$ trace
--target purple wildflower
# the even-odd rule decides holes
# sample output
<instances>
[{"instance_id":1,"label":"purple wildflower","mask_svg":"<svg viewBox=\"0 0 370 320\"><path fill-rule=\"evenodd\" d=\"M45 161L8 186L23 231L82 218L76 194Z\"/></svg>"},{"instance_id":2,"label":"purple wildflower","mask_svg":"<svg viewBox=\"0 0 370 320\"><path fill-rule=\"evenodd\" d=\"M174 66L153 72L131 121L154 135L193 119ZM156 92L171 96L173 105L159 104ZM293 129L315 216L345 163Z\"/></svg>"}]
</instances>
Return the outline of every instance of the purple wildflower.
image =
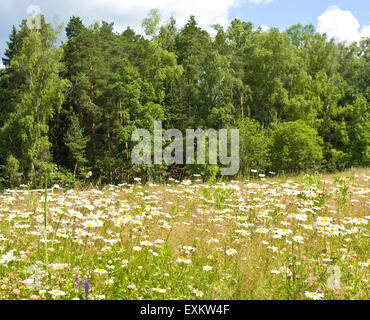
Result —
<instances>
[{"instance_id":1,"label":"purple wildflower","mask_svg":"<svg viewBox=\"0 0 370 320\"><path fill-rule=\"evenodd\" d=\"M89 292L89 281L88 280L84 280L85 294L87 299Z\"/></svg>"},{"instance_id":2,"label":"purple wildflower","mask_svg":"<svg viewBox=\"0 0 370 320\"><path fill-rule=\"evenodd\" d=\"M81 280L79 276L77 276L76 279L76 284L78 289L80 289L81 284Z\"/></svg>"}]
</instances>

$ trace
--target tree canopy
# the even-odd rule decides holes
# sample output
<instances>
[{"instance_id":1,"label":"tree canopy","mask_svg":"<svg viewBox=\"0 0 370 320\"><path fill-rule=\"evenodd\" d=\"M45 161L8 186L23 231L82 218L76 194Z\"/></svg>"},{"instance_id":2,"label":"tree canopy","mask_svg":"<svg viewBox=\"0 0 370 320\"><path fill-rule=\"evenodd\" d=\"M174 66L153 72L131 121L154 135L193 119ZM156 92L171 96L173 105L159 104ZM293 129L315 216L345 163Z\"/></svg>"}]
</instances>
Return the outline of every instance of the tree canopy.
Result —
<instances>
[{"instance_id":1,"label":"tree canopy","mask_svg":"<svg viewBox=\"0 0 370 320\"><path fill-rule=\"evenodd\" d=\"M43 17L41 30L28 30L25 19L18 28L13 26L3 61L6 69L0 70L0 186L11 186L32 181L36 186L47 172L56 183L84 180L88 171L92 171L92 178L107 183L118 183L132 179L139 175L145 179L166 180L170 175L180 178L195 171L185 165L149 165L139 168L130 162L130 153L134 145L131 140L131 133L138 128L153 130L153 121L163 121L165 129L176 128L183 131L188 128L216 129L235 128L240 129L241 153L240 174L247 174L252 169L291 172L314 170L339 170L354 166L366 166L370 164L369 77L370 71L369 38L357 43L338 43L317 32L312 25L295 25L283 32L273 28L267 31L254 27L252 23L235 19L226 30L220 25L214 25L216 33L213 37L205 30L199 27L193 15L182 28L178 28L173 17L167 22L162 22L158 10L152 9L142 25L149 39L137 34L130 27L121 33L114 32L114 23L103 22L85 26L79 17L72 16L66 28L67 41L59 46L56 43L56 33ZM209 168L199 168L200 172L206 172ZM212 167L211 171L217 174L218 170Z\"/></svg>"}]
</instances>

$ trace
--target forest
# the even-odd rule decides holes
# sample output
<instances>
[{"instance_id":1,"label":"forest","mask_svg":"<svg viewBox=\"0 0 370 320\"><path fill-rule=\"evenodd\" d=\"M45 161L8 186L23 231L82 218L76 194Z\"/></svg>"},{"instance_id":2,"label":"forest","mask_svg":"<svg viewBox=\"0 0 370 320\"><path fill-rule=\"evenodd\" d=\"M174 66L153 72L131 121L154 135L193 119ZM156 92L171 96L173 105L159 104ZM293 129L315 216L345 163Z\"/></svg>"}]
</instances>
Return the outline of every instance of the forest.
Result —
<instances>
[{"instance_id":1,"label":"forest","mask_svg":"<svg viewBox=\"0 0 370 320\"><path fill-rule=\"evenodd\" d=\"M369 37L358 43L342 43L317 32L313 25L296 24L284 31L273 28L265 31L249 22L234 19L227 28L214 24L214 35L199 27L193 15L184 26L178 29L174 17L163 23L157 10L151 10L142 24L146 37L136 33L129 27L121 33L115 31L114 23L102 22L86 26L79 17L72 16L65 27L54 28L42 17L41 29L29 29L24 19L18 27L13 26L3 60L5 68L0 71L0 188L16 187L22 184L41 187L47 175L50 183L68 187L93 182L99 184L118 184L140 178L144 181L164 182L171 178L179 180L199 174L206 180L220 178L219 165L134 165L129 158L134 144L131 139L132 132L139 128L153 130L154 121L163 121L163 129L176 128L184 132L187 128L216 129L240 129L240 170L237 177L246 177L256 170L261 174L277 173L290 174L305 172L335 172L354 167L368 167L370 163L370 58Z\"/></svg>"}]
</instances>

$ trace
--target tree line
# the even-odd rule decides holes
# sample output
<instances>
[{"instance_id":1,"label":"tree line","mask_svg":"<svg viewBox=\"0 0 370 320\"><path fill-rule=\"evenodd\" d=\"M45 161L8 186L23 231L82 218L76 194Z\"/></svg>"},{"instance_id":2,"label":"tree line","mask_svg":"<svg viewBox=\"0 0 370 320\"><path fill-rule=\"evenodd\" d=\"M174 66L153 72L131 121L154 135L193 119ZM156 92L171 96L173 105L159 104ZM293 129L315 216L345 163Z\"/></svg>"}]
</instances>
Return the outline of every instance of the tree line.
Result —
<instances>
[{"instance_id":1,"label":"tree line","mask_svg":"<svg viewBox=\"0 0 370 320\"><path fill-rule=\"evenodd\" d=\"M138 128L153 130L154 121L162 121L165 129L176 128L184 132L187 128L217 129L236 128L240 130L240 175L245 176L253 169L262 173L269 172L335 171L354 166L370 166L369 142L370 128L369 114L370 84L369 37L358 43L339 43L315 31L313 25L295 25L282 32L275 28L265 31L249 22L233 20L228 29L216 24L214 37L199 26L192 15L184 27L178 28L174 19L162 23L157 10L152 10L142 24L147 37L137 34L129 27L121 33L114 32L114 23L103 22L85 26L79 17L71 17L65 29L67 39L62 45L57 45L57 32L42 16L41 30L30 30L25 19L18 28L13 27L3 61L5 68L0 71L0 187L9 187L27 183L40 186L46 173L52 182L69 186L89 180L104 183L121 183L139 177L145 180L164 181L170 177L181 179L199 173L205 178L216 178L220 168L216 165L134 165L130 160L130 152L135 145L131 140L131 133Z\"/></svg>"}]
</instances>

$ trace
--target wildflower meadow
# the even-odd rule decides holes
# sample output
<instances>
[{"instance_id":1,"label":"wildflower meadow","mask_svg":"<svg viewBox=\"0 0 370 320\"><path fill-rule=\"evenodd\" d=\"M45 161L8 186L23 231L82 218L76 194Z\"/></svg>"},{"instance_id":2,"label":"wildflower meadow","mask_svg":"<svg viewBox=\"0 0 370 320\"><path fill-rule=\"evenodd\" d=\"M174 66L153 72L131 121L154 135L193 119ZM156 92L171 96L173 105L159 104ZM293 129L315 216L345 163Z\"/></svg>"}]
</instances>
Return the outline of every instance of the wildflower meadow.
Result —
<instances>
[{"instance_id":1,"label":"wildflower meadow","mask_svg":"<svg viewBox=\"0 0 370 320\"><path fill-rule=\"evenodd\" d=\"M102 188L62 189L58 185L42 190L33 190L24 185L16 189L8 189L0 194L0 299L126 300L194 300L198 299L241 300L257 299L316 300L369 299L369 192L370 170L360 169L337 175L302 175L298 177L267 176L255 174L249 180L221 181L204 183L200 175L181 182L171 178L166 184L144 184L138 179L132 184L108 185Z\"/></svg>"}]
</instances>

